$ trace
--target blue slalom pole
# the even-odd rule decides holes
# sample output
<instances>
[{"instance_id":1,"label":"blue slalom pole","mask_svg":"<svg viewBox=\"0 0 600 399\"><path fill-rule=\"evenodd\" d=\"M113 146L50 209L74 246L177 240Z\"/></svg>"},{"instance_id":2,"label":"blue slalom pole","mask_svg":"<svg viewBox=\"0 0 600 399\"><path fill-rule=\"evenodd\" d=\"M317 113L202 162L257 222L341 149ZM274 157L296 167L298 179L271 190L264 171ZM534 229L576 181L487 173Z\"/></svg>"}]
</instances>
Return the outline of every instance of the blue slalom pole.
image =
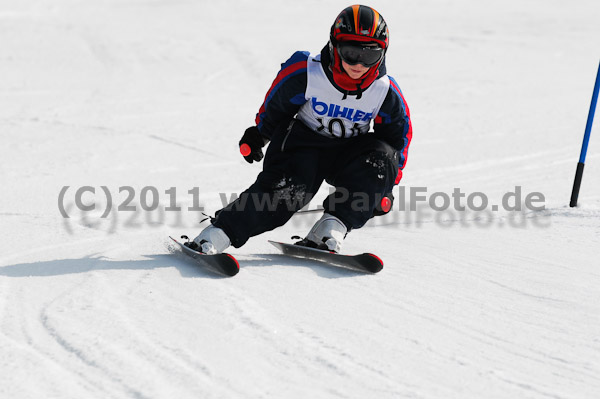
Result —
<instances>
[{"instance_id":1,"label":"blue slalom pole","mask_svg":"<svg viewBox=\"0 0 600 399\"><path fill-rule=\"evenodd\" d=\"M576 173L570 203L570 207L576 207L584 168L586 155L592 126L600 88L600 65L599 65L594 88L592 99L589 112L583 141L579 161L577 165Z\"/></svg>"}]
</instances>

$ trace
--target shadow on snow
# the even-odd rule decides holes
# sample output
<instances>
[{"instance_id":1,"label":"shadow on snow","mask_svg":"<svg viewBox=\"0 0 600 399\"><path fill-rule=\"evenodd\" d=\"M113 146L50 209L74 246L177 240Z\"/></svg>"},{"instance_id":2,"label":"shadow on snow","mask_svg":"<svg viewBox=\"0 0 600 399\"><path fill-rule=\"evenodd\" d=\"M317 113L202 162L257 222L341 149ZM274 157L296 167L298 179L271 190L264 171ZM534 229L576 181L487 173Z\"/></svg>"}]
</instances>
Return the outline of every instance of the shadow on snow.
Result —
<instances>
[{"instance_id":1,"label":"shadow on snow","mask_svg":"<svg viewBox=\"0 0 600 399\"><path fill-rule=\"evenodd\" d=\"M175 267L184 278L209 278L213 279L228 278L210 270L182 253L175 252L170 254L144 255L144 259L136 260L114 260L95 254L81 258L69 259L63 259L15 264L0 267L0 276L13 277L48 277L97 271L116 270L150 270ZM308 268L314 271L317 276L324 278L337 278L361 276L366 274L361 272L321 263L317 261L294 259L278 254L258 254L254 255L237 255L244 259L240 261L241 273L245 268L268 267L295 267Z\"/></svg>"}]
</instances>

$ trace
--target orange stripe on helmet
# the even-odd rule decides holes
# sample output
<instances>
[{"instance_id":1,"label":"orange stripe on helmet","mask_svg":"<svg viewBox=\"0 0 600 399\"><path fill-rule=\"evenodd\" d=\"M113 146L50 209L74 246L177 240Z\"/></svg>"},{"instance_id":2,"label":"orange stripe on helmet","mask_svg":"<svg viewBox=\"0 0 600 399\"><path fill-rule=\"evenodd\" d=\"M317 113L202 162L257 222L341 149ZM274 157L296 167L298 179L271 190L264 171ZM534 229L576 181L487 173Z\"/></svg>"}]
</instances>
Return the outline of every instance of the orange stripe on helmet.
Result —
<instances>
[{"instance_id":1,"label":"orange stripe on helmet","mask_svg":"<svg viewBox=\"0 0 600 399\"><path fill-rule=\"evenodd\" d=\"M355 33L355 34L359 34L360 27L359 24L359 13L360 5L354 5L353 7L352 5L354 19Z\"/></svg>"},{"instance_id":2,"label":"orange stripe on helmet","mask_svg":"<svg viewBox=\"0 0 600 399\"><path fill-rule=\"evenodd\" d=\"M373 19L373 25L371 30L370 35L373 36L375 35L376 31L379 21L380 16L378 12L374 10L373 11L374 14Z\"/></svg>"}]
</instances>

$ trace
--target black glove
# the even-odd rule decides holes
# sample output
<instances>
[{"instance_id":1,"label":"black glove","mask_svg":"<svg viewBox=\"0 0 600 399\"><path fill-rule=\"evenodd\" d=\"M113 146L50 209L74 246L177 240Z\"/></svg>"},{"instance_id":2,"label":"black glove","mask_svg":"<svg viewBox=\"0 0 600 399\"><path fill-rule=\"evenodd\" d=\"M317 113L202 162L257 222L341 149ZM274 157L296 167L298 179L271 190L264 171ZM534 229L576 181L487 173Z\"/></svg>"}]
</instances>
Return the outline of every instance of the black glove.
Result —
<instances>
[{"instance_id":1,"label":"black glove","mask_svg":"<svg viewBox=\"0 0 600 399\"><path fill-rule=\"evenodd\" d=\"M394 199L392 192L390 192L386 194L375 208L373 214L373 216L381 216L386 214L389 213L392 208L393 203Z\"/></svg>"},{"instance_id":2,"label":"black glove","mask_svg":"<svg viewBox=\"0 0 600 399\"><path fill-rule=\"evenodd\" d=\"M267 140L263 138L256 126L251 127L247 128L239 143L240 151L244 158L248 163L252 163L255 161L261 161L264 156L262 148L266 144Z\"/></svg>"}]
</instances>

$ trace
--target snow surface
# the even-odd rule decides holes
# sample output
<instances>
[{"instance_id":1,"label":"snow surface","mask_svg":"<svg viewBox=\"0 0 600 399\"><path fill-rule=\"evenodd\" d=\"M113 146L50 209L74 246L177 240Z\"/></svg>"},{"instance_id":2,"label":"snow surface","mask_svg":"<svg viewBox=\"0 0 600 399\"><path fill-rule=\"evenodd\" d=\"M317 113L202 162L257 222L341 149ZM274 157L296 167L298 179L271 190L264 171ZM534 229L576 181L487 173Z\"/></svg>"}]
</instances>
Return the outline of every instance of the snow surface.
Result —
<instances>
[{"instance_id":1,"label":"snow surface","mask_svg":"<svg viewBox=\"0 0 600 399\"><path fill-rule=\"evenodd\" d=\"M250 240L246 246L230 251L240 260L241 272L228 280L202 270L186 258L172 254L166 235L197 234L202 214L187 210L195 199L186 192L198 186L197 200L210 214L221 206L220 192L230 196L251 184L262 165L247 165L236 150L239 137L252 120L280 64L296 50L319 51L326 41L331 22L347 2L288 1L96 0L0 1L0 367L0 398L600 398L600 132L597 125L592 133L578 209L567 207L599 58L600 38L600 3L596 0L415 1L372 1L391 26L391 48L386 61L390 72L400 84L412 110L414 136L402 185L451 194L454 188L488 194L491 204L516 187L544 194L546 210L519 212L434 212L424 205L414 212L395 211L348 235L346 252L375 251L386 263L382 273L368 275L281 257L266 239L287 240L293 234L305 234L318 214L297 215L284 227ZM165 190L175 186L181 212L140 211L140 191L147 186L157 187L161 209L171 204ZM120 186L133 186L138 212L115 212L101 219L106 201L101 186L112 192L115 207L127 197ZM84 193L82 202L99 204L95 212L79 212L73 204L76 189L85 186L96 187L96 194ZM69 186L64 201L70 219L62 218L57 200L63 186Z\"/></svg>"}]
</instances>

